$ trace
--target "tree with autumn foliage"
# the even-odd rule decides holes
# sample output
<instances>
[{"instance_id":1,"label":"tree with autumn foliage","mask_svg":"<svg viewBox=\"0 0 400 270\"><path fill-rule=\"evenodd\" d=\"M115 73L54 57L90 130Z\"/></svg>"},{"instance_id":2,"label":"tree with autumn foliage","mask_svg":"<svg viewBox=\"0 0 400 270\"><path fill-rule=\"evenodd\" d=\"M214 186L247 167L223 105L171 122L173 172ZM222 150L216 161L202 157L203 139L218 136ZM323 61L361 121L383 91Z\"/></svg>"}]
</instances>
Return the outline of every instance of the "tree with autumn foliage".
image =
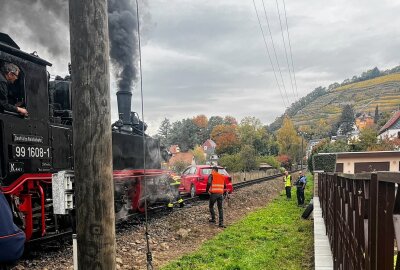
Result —
<instances>
[{"instance_id":1,"label":"tree with autumn foliage","mask_svg":"<svg viewBox=\"0 0 400 270\"><path fill-rule=\"evenodd\" d=\"M238 133L238 129L236 125L227 125L221 124L223 125L219 125L215 126L211 133L211 138L216 144L217 145L216 150L217 154L226 154L224 153L231 154L236 153L240 147L240 143Z\"/></svg>"},{"instance_id":2,"label":"tree with autumn foliage","mask_svg":"<svg viewBox=\"0 0 400 270\"><path fill-rule=\"evenodd\" d=\"M280 161L280 166L288 170L291 170L292 163L292 159L289 155L283 154L280 155L276 157L278 158L276 158L279 163Z\"/></svg>"},{"instance_id":3,"label":"tree with autumn foliage","mask_svg":"<svg viewBox=\"0 0 400 270\"><path fill-rule=\"evenodd\" d=\"M287 155L296 160L300 159L299 158L300 151L301 145L301 137L297 135L297 133L294 125L290 118L286 116L283 121L282 126L277 132L277 140L279 147L279 152L281 155L283 154Z\"/></svg>"},{"instance_id":4,"label":"tree with autumn foliage","mask_svg":"<svg viewBox=\"0 0 400 270\"><path fill-rule=\"evenodd\" d=\"M227 125L237 125L238 123L236 119L232 116L227 115L227 116L224 117L224 124Z\"/></svg>"},{"instance_id":5,"label":"tree with autumn foliage","mask_svg":"<svg viewBox=\"0 0 400 270\"><path fill-rule=\"evenodd\" d=\"M192 121L197 128L198 129L197 132L198 143L201 144L209 138L209 135L207 131L208 123L208 118L204 115L198 115L194 117Z\"/></svg>"},{"instance_id":6,"label":"tree with autumn foliage","mask_svg":"<svg viewBox=\"0 0 400 270\"><path fill-rule=\"evenodd\" d=\"M206 156L204 151L202 147L198 145L190 152L193 154L196 164L201 165L206 163Z\"/></svg>"},{"instance_id":7,"label":"tree with autumn foliage","mask_svg":"<svg viewBox=\"0 0 400 270\"><path fill-rule=\"evenodd\" d=\"M208 121L206 134L209 136L206 138L211 138L211 134L214 128L219 125L224 125L224 119L222 117L218 116L211 116Z\"/></svg>"},{"instance_id":8,"label":"tree with autumn foliage","mask_svg":"<svg viewBox=\"0 0 400 270\"><path fill-rule=\"evenodd\" d=\"M263 128L263 127L260 120L254 117L246 117L241 120L239 128L239 132L240 140L242 145L254 145L254 143L257 137L257 131Z\"/></svg>"},{"instance_id":9,"label":"tree with autumn foliage","mask_svg":"<svg viewBox=\"0 0 400 270\"><path fill-rule=\"evenodd\" d=\"M260 120L254 117L246 117L240 122L239 129L239 134L241 145L251 145L255 150L257 155L270 155L274 153L273 146L274 142L272 142L272 134L268 133L267 129L262 124Z\"/></svg>"}]
</instances>

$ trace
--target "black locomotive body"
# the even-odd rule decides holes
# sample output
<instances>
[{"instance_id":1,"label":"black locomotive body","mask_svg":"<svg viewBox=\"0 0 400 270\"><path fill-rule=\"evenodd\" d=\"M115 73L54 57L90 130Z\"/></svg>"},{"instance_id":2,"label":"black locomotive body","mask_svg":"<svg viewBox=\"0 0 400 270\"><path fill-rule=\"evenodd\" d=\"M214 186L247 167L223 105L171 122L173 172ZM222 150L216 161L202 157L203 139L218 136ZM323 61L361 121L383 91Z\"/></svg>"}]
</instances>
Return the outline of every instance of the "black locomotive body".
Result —
<instances>
[{"instance_id":1,"label":"black locomotive body","mask_svg":"<svg viewBox=\"0 0 400 270\"><path fill-rule=\"evenodd\" d=\"M15 222L24 230L28 240L54 236L69 232L74 222L74 184L73 171L74 167L72 125L72 102L69 79L57 78L50 82L46 67L52 65L35 55L22 52L7 34L0 34L0 64L7 62L17 65L20 69L20 75L9 95L9 102L23 104L29 112L29 117L25 118L11 112L0 113L0 172L1 190L6 196L14 215ZM119 91L118 100L126 103L119 104L120 118L112 127L113 156L116 218L121 220L131 213L144 210L145 193L149 204L172 202L178 197L177 190L171 188L169 174L161 169L162 156L160 150L159 142L144 134L143 124L134 113L130 113L130 101L126 101L126 91Z\"/></svg>"}]
</instances>

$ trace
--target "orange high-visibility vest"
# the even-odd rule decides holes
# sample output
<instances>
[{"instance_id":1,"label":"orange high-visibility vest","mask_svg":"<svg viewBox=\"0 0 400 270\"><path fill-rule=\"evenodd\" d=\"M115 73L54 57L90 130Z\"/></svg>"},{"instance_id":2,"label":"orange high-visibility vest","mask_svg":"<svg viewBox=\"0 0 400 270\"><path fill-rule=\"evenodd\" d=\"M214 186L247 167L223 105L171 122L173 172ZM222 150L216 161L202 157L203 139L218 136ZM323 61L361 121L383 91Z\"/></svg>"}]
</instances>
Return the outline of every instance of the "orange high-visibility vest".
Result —
<instances>
[{"instance_id":1,"label":"orange high-visibility vest","mask_svg":"<svg viewBox=\"0 0 400 270\"><path fill-rule=\"evenodd\" d=\"M212 181L211 185L210 192L214 194L223 194L224 192L224 186L225 180L224 176L214 171L212 171Z\"/></svg>"}]
</instances>

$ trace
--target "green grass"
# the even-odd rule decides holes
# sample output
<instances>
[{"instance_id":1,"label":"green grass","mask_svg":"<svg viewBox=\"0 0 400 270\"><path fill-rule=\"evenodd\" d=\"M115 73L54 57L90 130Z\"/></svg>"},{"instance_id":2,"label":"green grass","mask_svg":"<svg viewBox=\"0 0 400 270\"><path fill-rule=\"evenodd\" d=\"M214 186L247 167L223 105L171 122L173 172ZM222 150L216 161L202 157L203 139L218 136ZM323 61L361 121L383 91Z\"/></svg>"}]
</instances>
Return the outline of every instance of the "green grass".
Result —
<instances>
[{"instance_id":1,"label":"green grass","mask_svg":"<svg viewBox=\"0 0 400 270\"><path fill-rule=\"evenodd\" d=\"M297 206L295 189L292 189L292 200L287 200L283 191L280 197L275 199L264 208L248 215L242 220L230 226L214 238L204 243L199 250L191 254L186 255L162 268L163 270L192 269L199 269L252 270L266 269L270 270L277 269L313 269L313 226L311 220L305 220L301 219L301 215L304 209ZM310 175L308 175L309 182L306 189L306 203L311 199L313 182Z\"/></svg>"}]
</instances>

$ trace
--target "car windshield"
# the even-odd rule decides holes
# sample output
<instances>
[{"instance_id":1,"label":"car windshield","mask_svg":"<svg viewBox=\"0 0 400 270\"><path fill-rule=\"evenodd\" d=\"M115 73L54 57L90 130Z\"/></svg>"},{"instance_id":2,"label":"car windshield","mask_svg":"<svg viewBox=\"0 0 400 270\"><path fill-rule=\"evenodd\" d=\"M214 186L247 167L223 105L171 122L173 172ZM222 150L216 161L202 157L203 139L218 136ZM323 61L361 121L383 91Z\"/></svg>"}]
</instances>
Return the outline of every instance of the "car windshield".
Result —
<instances>
[{"instance_id":1,"label":"car windshield","mask_svg":"<svg viewBox=\"0 0 400 270\"><path fill-rule=\"evenodd\" d=\"M203 175L207 175L211 174L212 168L203 168L202 170L201 168L201 172ZM223 175L228 175L227 171L223 168L218 168L218 173L222 174Z\"/></svg>"}]
</instances>

